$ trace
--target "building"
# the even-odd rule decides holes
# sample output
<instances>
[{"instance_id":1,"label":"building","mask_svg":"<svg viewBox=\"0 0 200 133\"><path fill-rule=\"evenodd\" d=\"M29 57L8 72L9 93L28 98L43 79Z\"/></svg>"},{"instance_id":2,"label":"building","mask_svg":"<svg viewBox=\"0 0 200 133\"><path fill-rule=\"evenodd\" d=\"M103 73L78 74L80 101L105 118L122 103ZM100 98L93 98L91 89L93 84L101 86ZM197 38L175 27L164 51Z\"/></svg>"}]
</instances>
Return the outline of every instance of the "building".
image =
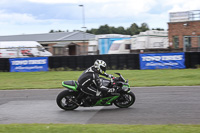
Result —
<instances>
[{"instance_id":1,"label":"building","mask_svg":"<svg viewBox=\"0 0 200 133\"><path fill-rule=\"evenodd\" d=\"M200 51L200 10L194 10L192 11L178 12L174 12L170 13L170 21L168 24L168 35L170 47L173 49L175 49L178 51Z\"/></svg>"},{"instance_id":2,"label":"building","mask_svg":"<svg viewBox=\"0 0 200 133\"><path fill-rule=\"evenodd\" d=\"M88 44L89 40L96 38L94 37L96 36L92 34L79 31L74 31L76 32L58 32L54 33L36 34L32 34L16 35L4 36L0 36L0 41L36 41L40 43L42 45L49 51L52 53L56 53L55 52L54 48L60 48L58 49L64 48L64 49L68 48L68 50L74 50L72 51L68 51L69 54L67 55L87 55L88 53ZM68 54L62 50L56 50L57 55L62 55L62 53L65 53L64 55ZM55 45L56 45L58 46L52 47ZM57 53L60 51L61 53ZM61 42L63 44L60 44ZM64 46L61 46L62 45Z\"/></svg>"},{"instance_id":3,"label":"building","mask_svg":"<svg viewBox=\"0 0 200 133\"><path fill-rule=\"evenodd\" d=\"M53 45L53 55L57 56L61 56L76 55L80 55L80 45L76 44L77 43L67 42L61 42L55 45Z\"/></svg>"}]
</instances>

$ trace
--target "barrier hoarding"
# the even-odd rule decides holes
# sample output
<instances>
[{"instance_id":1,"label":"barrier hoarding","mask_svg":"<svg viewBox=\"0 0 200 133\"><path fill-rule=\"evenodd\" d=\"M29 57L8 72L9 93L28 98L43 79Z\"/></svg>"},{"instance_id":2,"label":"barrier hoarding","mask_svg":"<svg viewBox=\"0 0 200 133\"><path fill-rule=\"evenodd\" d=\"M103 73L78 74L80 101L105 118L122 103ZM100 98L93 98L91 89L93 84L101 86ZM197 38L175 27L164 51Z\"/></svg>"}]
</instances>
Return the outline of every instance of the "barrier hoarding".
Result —
<instances>
[{"instance_id":1,"label":"barrier hoarding","mask_svg":"<svg viewBox=\"0 0 200 133\"><path fill-rule=\"evenodd\" d=\"M13 58L9 59L10 65L10 72L29 72L44 71L48 71L48 57L34 57L32 58Z\"/></svg>"},{"instance_id":2,"label":"barrier hoarding","mask_svg":"<svg viewBox=\"0 0 200 133\"><path fill-rule=\"evenodd\" d=\"M185 54L183 53L156 53L154 54L140 54L140 69L184 69L185 67Z\"/></svg>"}]
</instances>

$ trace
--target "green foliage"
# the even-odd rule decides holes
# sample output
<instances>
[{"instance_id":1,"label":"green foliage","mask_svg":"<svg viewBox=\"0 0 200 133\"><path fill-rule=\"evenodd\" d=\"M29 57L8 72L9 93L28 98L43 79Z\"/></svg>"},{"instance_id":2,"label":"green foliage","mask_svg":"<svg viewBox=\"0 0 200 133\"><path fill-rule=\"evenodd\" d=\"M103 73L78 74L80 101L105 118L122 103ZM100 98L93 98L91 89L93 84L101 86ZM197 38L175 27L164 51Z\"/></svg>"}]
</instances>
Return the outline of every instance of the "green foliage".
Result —
<instances>
[{"instance_id":1,"label":"green foliage","mask_svg":"<svg viewBox=\"0 0 200 133\"><path fill-rule=\"evenodd\" d=\"M53 33L60 32L70 32L68 30L64 31L60 30L50 30L49 33Z\"/></svg>"},{"instance_id":2,"label":"green foliage","mask_svg":"<svg viewBox=\"0 0 200 133\"><path fill-rule=\"evenodd\" d=\"M200 125L126 125L106 124L4 124L6 125L2 124L0 126L0 133L64 133L62 132L71 133L200 133Z\"/></svg>"},{"instance_id":3,"label":"green foliage","mask_svg":"<svg viewBox=\"0 0 200 133\"><path fill-rule=\"evenodd\" d=\"M143 32L149 30L148 24L146 23L142 23L141 26L139 26L135 23L134 22L131 26L126 29L124 27L120 26L116 28L116 27L105 25L100 26L98 29L93 29L85 31L88 33L97 34L120 34L133 35L140 34L138 33Z\"/></svg>"},{"instance_id":4,"label":"green foliage","mask_svg":"<svg viewBox=\"0 0 200 133\"><path fill-rule=\"evenodd\" d=\"M151 30L155 30L164 31L164 29L162 28L154 28Z\"/></svg>"},{"instance_id":5,"label":"green foliage","mask_svg":"<svg viewBox=\"0 0 200 133\"><path fill-rule=\"evenodd\" d=\"M140 32L144 32L148 30L150 30L150 29L147 23L142 23L141 26L139 26L135 23L131 24L130 27L126 28L125 28L121 26L117 27L110 26L107 24L99 26L100 27L96 29L94 28L86 30L87 33L96 34L96 35L101 34L116 34L131 35L136 35L140 33ZM50 30L49 33L62 32L69 32L69 30L64 31L62 30ZM154 27L152 30L165 30L161 28L156 28L154 29ZM78 30L72 30L75 31L80 31Z\"/></svg>"},{"instance_id":6,"label":"green foliage","mask_svg":"<svg viewBox=\"0 0 200 133\"><path fill-rule=\"evenodd\" d=\"M116 76L114 73L118 72L122 74L125 79L129 79L130 86L185 86L200 85L200 69L185 69L177 70L179 69L175 70L108 70L107 73ZM61 82L67 80L77 80L80 75L81 75L83 71L50 71L48 72L17 72L13 73L9 72L0 72L0 78L1 76L0 85L0 90L9 89L41 89L58 88L62 88ZM112 69L116 68L113 65L111 69ZM126 66L123 67L126 68Z\"/></svg>"},{"instance_id":7,"label":"green foliage","mask_svg":"<svg viewBox=\"0 0 200 133\"><path fill-rule=\"evenodd\" d=\"M100 26L99 29L98 29L96 34L110 34L111 32L111 31L110 27L106 24L107 25Z\"/></svg>"}]
</instances>

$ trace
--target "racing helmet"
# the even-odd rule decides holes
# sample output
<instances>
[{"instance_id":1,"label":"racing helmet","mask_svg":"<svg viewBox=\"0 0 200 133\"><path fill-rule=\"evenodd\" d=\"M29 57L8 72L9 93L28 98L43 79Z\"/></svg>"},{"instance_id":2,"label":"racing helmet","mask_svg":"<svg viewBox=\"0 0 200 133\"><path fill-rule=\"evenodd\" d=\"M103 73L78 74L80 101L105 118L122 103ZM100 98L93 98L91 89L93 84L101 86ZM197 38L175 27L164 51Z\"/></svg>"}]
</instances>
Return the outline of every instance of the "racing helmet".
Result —
<instances>
[{"instance_id":1,"label":"racing helmet","mask_svg":"<svg viewBox=\"0 0 200 133\"><path fill-rule=\"evenodd\" d=\"M94 63L94 67L96 68L99 73L104 74L106 71L106 63L102 60L96 60Z\"/></svg>"}]
</instances>

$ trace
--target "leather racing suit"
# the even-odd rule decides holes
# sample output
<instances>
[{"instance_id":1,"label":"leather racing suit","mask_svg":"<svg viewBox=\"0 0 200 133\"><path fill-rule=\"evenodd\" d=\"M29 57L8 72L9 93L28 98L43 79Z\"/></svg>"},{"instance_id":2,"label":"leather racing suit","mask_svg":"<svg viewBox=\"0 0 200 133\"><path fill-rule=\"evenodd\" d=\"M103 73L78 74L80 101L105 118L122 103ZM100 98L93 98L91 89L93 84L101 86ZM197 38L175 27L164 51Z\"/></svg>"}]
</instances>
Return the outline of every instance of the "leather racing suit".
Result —
<instances>
[{"instance_id":1,"label":"leather racing suit","mask_svg":"<svg viewBox=\"0 0 200 133\"><path fill-rule=\"evenodd\" d=\"M80 77L79 77L78 81L80 89L85 93L93 96L100 96L101 92L105 93L106 92L109 90L107 87L103 86L101 82L100 81L99 74L101 73L98 73L97 69L93 66L90 67L84 71ZM104 74L100 74L107 77L111 76L105 73Z\"/></svg>"}]
</instances>

